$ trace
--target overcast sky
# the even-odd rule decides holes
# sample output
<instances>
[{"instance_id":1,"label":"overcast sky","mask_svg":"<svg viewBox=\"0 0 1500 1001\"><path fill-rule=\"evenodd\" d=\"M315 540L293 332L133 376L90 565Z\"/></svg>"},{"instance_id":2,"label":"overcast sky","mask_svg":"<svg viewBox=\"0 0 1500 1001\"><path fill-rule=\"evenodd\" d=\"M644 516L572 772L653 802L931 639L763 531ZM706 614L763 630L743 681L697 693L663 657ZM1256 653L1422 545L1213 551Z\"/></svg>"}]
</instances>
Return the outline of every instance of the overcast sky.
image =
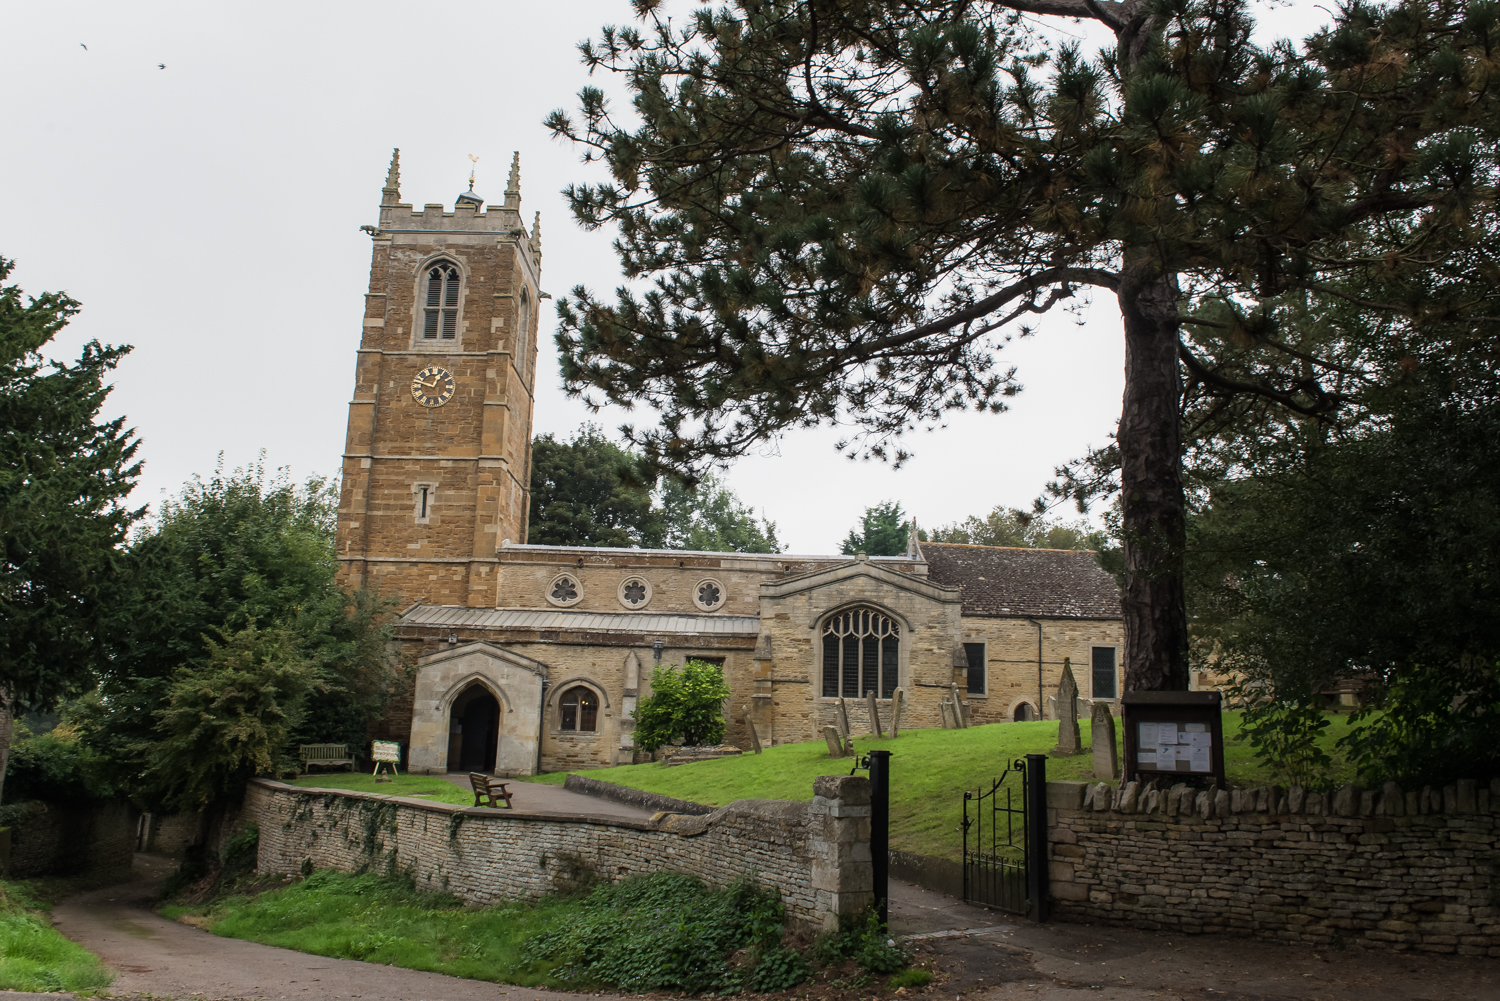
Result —
<instances>
[{"instance_id":1,"label":"overcast sky","mask_svg":"<svg viewBox=\"0 0 1500 1001\"><path fill-rule=\"evenodd\" d=\"M544 289L558 295L580 284L606 293L620 281L608 234L583 232L571 219L559 189L588 176L574 150L551 139L540 121L589 81L573 46L601 25L629 20L627 0L458 3L79 3L8 4L0 56L7 153L0 161L0 254L18 262L11 279L28 292L62 289L83 302L83 312L58 342L61 356L90 338L135 346L117 372L111 404L141 435L146 468L136 498L146 503L213 469L219 453L231 468L264 457L298 477L339 471L371 246L359 226L373 223L392 146L402 149L402 201L448 203L466 186L471 154L479 157L476 192L499 201L512 150L521 152L523 213L542 212ZM1096 297L1082 326L1063 314L1041 322L1038 337L1006 347L999 361L1017 365L1025 390L1006 415L963 415L906 443L916 457L901 469L845 460L834 450L837 428L793 434L733 467L728 480L741 497L771 518L793 552L831 552L868 505L894 498L928 527L1007 505L1027 507L1056 465L1106 441L1120 412L1123 351L1118 313L1109 297ZM566 435L591 418L609 428L650 415L590 414L562 391L550 339L557 319L545 311L535 429ZM1322 17L1311 3L1277 13L1284 30Z\"/></svg>"}]
</instances>

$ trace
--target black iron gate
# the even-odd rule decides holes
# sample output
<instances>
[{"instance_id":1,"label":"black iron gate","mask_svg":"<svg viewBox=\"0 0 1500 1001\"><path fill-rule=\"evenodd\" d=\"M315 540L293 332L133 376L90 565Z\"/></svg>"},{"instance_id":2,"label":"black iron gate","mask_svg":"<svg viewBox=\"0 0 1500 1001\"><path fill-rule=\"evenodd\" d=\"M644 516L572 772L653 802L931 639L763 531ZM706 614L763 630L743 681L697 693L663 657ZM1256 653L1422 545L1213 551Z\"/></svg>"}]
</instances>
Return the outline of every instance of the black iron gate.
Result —
<instances>
[{"instance_id":1,"label":"black iron gate","mask_svg":"<svg viewBox=\"0 0 1500 1001\"><path fill-rule=\"evenodd\" d=\"M1030 755L1012 762L1003 774L984 787L963 793L963 890L965 902L1044 919L1046 910L1045 755Z\"/></svg>"}]
</instances>

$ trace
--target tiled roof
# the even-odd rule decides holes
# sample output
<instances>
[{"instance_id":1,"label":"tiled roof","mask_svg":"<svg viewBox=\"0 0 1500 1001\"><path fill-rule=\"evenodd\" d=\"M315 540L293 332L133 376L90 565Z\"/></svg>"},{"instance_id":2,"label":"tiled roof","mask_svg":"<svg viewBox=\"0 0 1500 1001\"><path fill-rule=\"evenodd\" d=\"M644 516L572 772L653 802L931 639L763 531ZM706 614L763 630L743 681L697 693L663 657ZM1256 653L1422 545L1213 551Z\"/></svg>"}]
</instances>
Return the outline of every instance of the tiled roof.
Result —
<instances>
[{"instance_id":1,"label":"tiled roof","mask_svg":"<svg viewBox=\"0 0 1500 1001\"><path fill-rule=\"evenodd\" d=\"M1120 594L1114 578L1099 566L1093 552L991 547L920 542L920 551L929 564L929 581L963 588L963 615L1098 619L1116 619L1122 617Z\"/></svg>"},{"instance_id":2,"label":"tiled roof","mask_svg":"<svg viewBox=\"0 0 1500 1001\"><path fill-rule=\"evenodd\" d=\"M489 609L454 606L420 605L400 617L401 624L451 627L598 632L732 635L756 636L759 631L759 617L708 615L657 614L639 612L605 613L564 610Z\"/></svg>"}]
</instances>

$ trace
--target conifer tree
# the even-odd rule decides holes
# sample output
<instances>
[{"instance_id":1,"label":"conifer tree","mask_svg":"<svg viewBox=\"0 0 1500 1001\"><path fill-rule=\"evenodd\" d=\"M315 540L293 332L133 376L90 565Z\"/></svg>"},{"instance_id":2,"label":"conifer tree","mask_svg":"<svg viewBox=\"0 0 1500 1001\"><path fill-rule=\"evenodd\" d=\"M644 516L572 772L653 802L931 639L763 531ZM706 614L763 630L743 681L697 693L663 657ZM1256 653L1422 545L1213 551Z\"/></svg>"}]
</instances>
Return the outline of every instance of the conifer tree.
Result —
<instances>
[{"instance_id":1,"label":"conifer tree","mask_svg":"<svg viewBox=\"0 0 1500 1001\"><path fill-rule=\"evenodd\" d=\"M1277 319L1286 302L1347 301L1418 344L1436 327L1494 333L1496 322L1495 189L1497 5L1413 0L1385 7L1353 2L1306 42L1258 44L1243 0L741 0L669 22L655 0L635 0L638 23L609 29L579 48L589 69L616 74L631 90L637 124L617 123L601 89L584 89L578 118L556 111L547 124L609 167L611 181L568 188L574 214L587 228L613 224L626 277L643 283L611 301L580 287L559 303L562 368L570 390L624 404L645 402L661 414L659 427L629 431L650 462L699 471L791 429L834 420L855 426L864 453L901 461L900 435L961 407L999 412L1019 385L995 354L1025 317L1078 303L1091 290L1115 296L1123 319L1127 378L1116 446L1125 555L1126 690L1187 688L1181 409L1192 398L1213 414L1255 400L1247 412L1314 421L1339 420L1350 380L1386 378L1284 338ZM1088 19L1114 32L1115 43L1094 60L1037 34L1028 14Z\"/></svg>"}]
</instances>

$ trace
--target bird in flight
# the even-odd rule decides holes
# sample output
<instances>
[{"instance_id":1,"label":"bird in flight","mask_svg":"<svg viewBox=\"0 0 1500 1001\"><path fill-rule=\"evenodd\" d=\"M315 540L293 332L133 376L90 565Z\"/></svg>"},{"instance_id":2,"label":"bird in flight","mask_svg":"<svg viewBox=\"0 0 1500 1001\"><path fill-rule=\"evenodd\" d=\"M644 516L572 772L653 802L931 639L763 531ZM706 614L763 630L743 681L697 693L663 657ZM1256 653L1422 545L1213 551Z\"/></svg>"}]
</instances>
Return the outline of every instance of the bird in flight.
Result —
<instances>
[{"instance_id":1,"label":"bird in flight","mask_svg":"<svg viewBox=\"0 0 1500 1001\"><path fill-rule=\"evenodd\" d=\"M88 46L87 45L83 43L79 43L82 48L86 51L88 50Z\"/></svg>"},{"instance_id":2,"label":"bird in flight","mask_svg":"<svg viewBox=\"0 0 1500 1001\"><path fill-rule=\"evenodd\" d=\"M159 69L164 70L165 68L165 64L163 63L159 63L158 66Z\"/></svg>"}]
</instances>

